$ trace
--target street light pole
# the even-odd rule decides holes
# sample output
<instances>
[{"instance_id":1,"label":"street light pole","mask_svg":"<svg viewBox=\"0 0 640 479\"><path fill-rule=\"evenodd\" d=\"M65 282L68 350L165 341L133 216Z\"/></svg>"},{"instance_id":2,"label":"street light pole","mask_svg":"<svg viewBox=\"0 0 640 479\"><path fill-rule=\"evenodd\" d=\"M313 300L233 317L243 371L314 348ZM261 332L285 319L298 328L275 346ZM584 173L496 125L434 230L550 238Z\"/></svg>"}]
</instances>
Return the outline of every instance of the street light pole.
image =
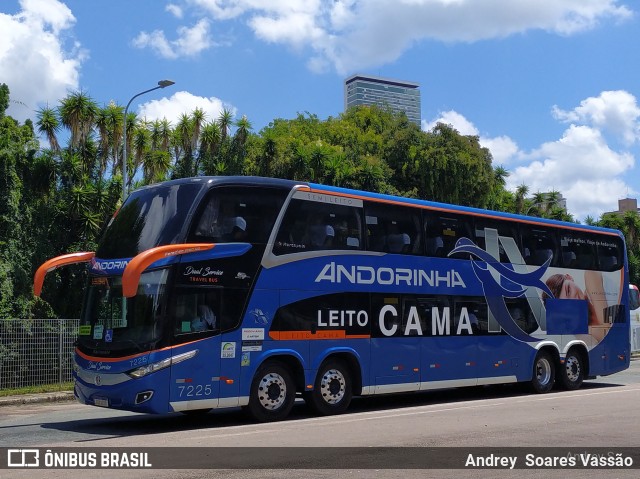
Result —
<instances>
[{"instance_id":1,"label":"street light pole","mask_svg":"<svg viewBox=\"0 0 640 479\"><path fill-rule=\"evenodd\" d=\"M134 99L142 95L158 89L161 89L172 85L176 82L169 80L161 80L156 87L138 93L131 98L127 104L124 111L123 134L123 143L122 166L123 187L122 188L122 202L124 202L127 196L127 185L128 181L127 162L127 115L129 107Z\"/></svg>"}]
</instances>

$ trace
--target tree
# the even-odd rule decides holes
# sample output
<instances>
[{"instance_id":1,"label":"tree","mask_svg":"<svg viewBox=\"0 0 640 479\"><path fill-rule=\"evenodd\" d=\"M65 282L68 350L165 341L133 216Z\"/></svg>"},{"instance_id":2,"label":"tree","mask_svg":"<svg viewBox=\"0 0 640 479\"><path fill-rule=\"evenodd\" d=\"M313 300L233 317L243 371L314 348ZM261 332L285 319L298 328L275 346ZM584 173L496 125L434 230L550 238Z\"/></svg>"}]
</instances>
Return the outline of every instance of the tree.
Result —
<instances>
[{"instance_id":1,"label":"tree","mask_svg":"<svg viewBox=\"0 0 640 479\"><path fill-rule=\"evenodd\" d=\"M516 192L515 198L516 204L516 213L521 214L525 213L526 196L529 192L529 188L526 184L522 184L517 187Z\"/></svg>"},{"instance_id":2,"label":"tree","mask_svg":"<svg viewBox=\"0 0 640 479\"><path fill-rule=\"evenodd\" d=\"M5 113L9 103L9 88L4 83L0 87L0 318L29 317L33 314L46 315L51 312L34 298L31 291L32 260L39 246L41 227L32 228L33 218L51 210L39 194L43 191L37 174L43 171L35 168L42 165L35 160L39 145L34 133L33 125L29 119L22 125Z\"/></svg>"},{"instance_id":3,"label":"tree","mask_svg":"<svg viewBox=\"0 0 640 479\"><path fill-rule=\"evenodd\" d=\"M62 100L59 111L62 125L69 129L71 134L70 145L73 148L77 148L87 140L94 126L94 122L98 113L98 107L97 103L82 91L78 91L71 94Z\"/></svg>"},{"instance_id":4,"label":"tree","mask_svg":"<svg viewBox=\"0 0 640 479\"><path fill-rule=\"evenodd\" d=\"M42 108L37 112L37 120L36 124L40 133L45 135L49 143L51 149L56 153L60 151L60 146L57 139L57 134L60 129L60 122L54 110L48 107Z\"/></svg>"}]
</instances>

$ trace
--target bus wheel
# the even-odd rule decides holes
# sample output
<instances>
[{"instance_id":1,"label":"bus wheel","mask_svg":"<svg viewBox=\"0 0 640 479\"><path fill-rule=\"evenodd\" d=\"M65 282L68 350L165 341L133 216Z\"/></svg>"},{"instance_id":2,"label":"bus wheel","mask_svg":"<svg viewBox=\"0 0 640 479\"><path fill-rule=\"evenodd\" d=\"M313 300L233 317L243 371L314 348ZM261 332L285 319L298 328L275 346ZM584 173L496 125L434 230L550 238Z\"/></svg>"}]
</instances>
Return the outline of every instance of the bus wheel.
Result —
<instances>
[{"instance_id":1,"label":"bus wheel","mask_svg":"<svg viewBox=\"0 0 640 479\"><path fill-rule=\"evenodd\" d=\"M343 412L349 407L352 397L352 384L349 372L344 363L336 360L329 360L323 364L319 372L314 385L314 390L305 394L305 400L312 410L316 413L322 415L328 415L339 414Z\"/></svg>"},{"instance_id":2,"label":"bus wheel","mask_svg":"<svg viewBox=\"0 0 640 479\"><path fill-rule=\"evenodd\" d=\"M555 370L553 358L551 356L548 352L541 350L538 353L535 359L533 367L533 376L531 382L531 387L535 393L546 393L550 391L554 385L555 375Z\"/></svg>"},{"instance_id":3,"label":"bus wheel","mask_svg":"<svg viewBox=\"0 0 640 479\"><path fill-rule=\"evenodd\" d=\"M582 385L584 378L584 369L582 356L578 350L574 348L568 352L565 358L564 364L560 367L558 379L559 379L559 385L566 390L576 390Z\"/></svg>"},{"instance_id":4,"label":"bus wheel","mask_svg":"<svg viewBox=\"0 0 640 479\"><path fill-rule=\"evenodd\" d=\"M290 373L288 369L280 363L274 362L266 362L258 371L253 380L250 393L249 402L247 409L253 418L261 422L266 422L282 420L288 415L292 408L295 400L295 386Z\"/></svg>"}]
</instances>

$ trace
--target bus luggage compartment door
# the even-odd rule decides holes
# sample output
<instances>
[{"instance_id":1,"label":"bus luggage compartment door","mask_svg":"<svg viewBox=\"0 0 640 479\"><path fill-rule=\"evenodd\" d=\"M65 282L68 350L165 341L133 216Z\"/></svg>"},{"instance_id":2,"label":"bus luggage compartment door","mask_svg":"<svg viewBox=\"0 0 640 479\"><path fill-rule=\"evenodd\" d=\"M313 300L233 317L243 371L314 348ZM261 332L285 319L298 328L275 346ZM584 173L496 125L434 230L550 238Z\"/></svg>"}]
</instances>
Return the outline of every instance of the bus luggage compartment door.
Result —
<instances>
[{"instance_id":1,"label":"bus luggage compartment door","mask_svg":"<svg viewBox=\"0 0 640 479\"><path fill-rule=\"evenodd\" d=\"M171 367L170 400L171 408L176 411L204 410L219 407L221 341L219 335L188 343L181 347L175 348L173 356L175 362ZM188 359L181 360L185 355L189 355L196 351L194 356Z\"/></svg>"}]
</instances>

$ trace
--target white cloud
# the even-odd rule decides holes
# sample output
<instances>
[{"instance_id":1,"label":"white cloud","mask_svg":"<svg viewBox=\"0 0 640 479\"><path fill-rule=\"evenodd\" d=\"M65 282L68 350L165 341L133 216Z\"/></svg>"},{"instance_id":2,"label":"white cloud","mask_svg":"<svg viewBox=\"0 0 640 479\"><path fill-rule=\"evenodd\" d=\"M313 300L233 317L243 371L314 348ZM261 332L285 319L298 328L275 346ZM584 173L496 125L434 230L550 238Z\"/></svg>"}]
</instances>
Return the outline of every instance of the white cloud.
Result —
<instances>
[{"instance_id":1,"label":"white cloud","mask_svg":"<svg viewBox=\"0 0 640 479\"><path fill-rule=\"evenodd\" d=\"M33 117L33 111L47 104L55 104L71 90L77 89L79 84L79 69L88 54L78 44L66 45L62 38L68 36L76 21L70 9L64 4L56 0L20 0L21 11L14 15L0 14L0 71L2 75L1 81L9 86L11 98L8 114L21 121Z\"/></svg>"},{"instance_id":2,"label":"white cloud","mask_svg":"<svg viewBox=\"0 0 640 479\"><path fill-rule=\"evenodd\" d=\"M640 108L634 96L627 91L604 91L597 97L591 97L584 100L573 110L565 111L556 106L552 110L555 117L563 122L581 122L612 133L628 145L640 140Z\"/></svg>"},{"instance_id":3,"label":"white cloud","mask_svg":"<svg viewBox=\"0 0 640 479\"><path fill-rule=\"evenodd\" d=\"M485 39L500 38L533 30L540 30L561 35L569 35L593 28L605 20L621 21L631 17L632 12L616 0L487 0L354 0L272 0L268 2L261 0L190 0L190 3L207 12L216 20L240 19L248 24L258 38L291 46L300 49L303 45L314 52L308 63L309 67L315 70L331 65L341 74L381 65L395 60L414 43L427 39L448 42L472 42Z\"/></svg>"},{"instance_id":4,"label":"white cloud","mask_svg":"<svg viewBox=\"0 0 640 479\"><path fill-rule=\"evenodd\" d=\"M498 136L500 137L491 138L481 137L480 142L481 146L488 148L492 154L494 166L506 166L521 154L517 143L512 139L507 136Z\"/></svg>"},{"instance_id":5,"label":"white cloud","mask_svg":"<svg viewBox=\"0 0 640 479\"><path fill-rule=\"evenodd\" d=\"M463 135L470 135L477 136L479 133L476 127L466 117L455 111L452 110L440 113L440 117L430 122L422 119L422 129L426 131L433 129L438 123L442 123L450 125Z\"/></svg>"},{"instance_id":6,"label":"white cloud","mask_svg":"<svg viewBox=\"0 0 640 479\"><path fill-rule=\"evenodd\" d=\"M552 115L561 122L571 122L560 139L549 141L529 152L521 151L516 142L508 136L490 137L480 134L478 128L463 115L455 111L442 112L432 121L422 120L422 130L431 130L438 122L450 125L463 135L479 136L480 144L492 152L493 166L503 165L509 170L506 187L513 191L521 184L526 184L532 192L560 191L566 199L569 212L579 219L590 215L597 218L604 212L614 210L621 195L637 194L631 186L625 183L626 176L634 166L635 160L632 154L623 150L619 151L612 146L603 133L607 131L613 132L627 142L638 141L638 127L640 115L635 97L628 92L619 91L615 92L603 92L596 97L587 98L576 108L566 111L554 107Z\"/></svg>"},{"instance_id":7,"label":"white cloud","mask_svg":"<svg viewBox=\"0 0 640 479\"><path fill-rule=\"evenodd\" d=\"M139 117L144 118L149 121L167 119L175 126L182 114L191 114L197 107L204 111L206 121L212 121L217 119L224 108L231 111L234 116L236 115L236 108L215 97L203 97L197 96L185 91L180 91L168 98L164 98L147 102L141 105L138 112Z\"/></svg>"},{"instance_id":8,"label":"white cloud","mask_svg":"<svg viewBox=\"0 0 640 479\"><path fill-rule=\"evenodd\" d=\"M514 189L524 182L532 192L558 190L567 198L568 210L579 218L589 215L597 217L604 212L613 210L622 191L630 191L629 187L624 184L623 175L634 167L634 157L630 153L614 151L609 147L600 131L592 127L571 125L560 140L545 143L540 147L524 157L530 164L514 168L507 180L507 188Z\"/></svg>"},{"instance_id":9,"label":"white cloud","mask_svg":"<svg viewBox=\"0 0 640 479\"><path fill-rule=\"evenodd\" d=\"M178 38L171 41L167 39L164 32L160 30L156 30L150 33L142 31L133 41L133 45L138 48L150 48L163 58L174 59L185 56L194 56L214 45L210 37L209 30L209 21L203 18L190 28L183 26L177 29Z\"/></svg>"},{"instance_id":10,"label":"white cloud","mask_svg":"<svg viewBox=\"0 0 640 479\"><path fill-rule=\"evenodd\" d=\"M183 12L182 8L178 5L169 3L165 8L165 12L166 11L170 13L175 17L179 19L183 18Z\"/></svg>"}]
</instances>

